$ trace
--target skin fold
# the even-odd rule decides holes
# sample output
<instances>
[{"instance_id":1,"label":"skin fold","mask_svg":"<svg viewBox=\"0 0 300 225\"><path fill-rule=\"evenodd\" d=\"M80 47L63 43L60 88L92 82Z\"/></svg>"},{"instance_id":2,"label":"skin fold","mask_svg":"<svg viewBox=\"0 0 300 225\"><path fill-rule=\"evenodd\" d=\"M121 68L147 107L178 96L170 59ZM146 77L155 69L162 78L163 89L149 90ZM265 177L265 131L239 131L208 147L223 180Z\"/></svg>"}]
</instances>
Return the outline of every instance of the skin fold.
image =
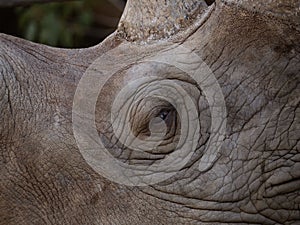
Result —
<instances>
[{"instance_id":1,"label":"skin fold","mask_svg":"<svg viewBox=\"0 0 300 225\"><path fill-rule=\"evenodd\" d=\"M257 1L217 1L209 6L203 1L180 1L177 5L167 1L161 13L153 1L132 1L128 2L117 30L100 44L90 48L72 50L53 48L6 35L0 34L0 212L0 225L23 224L226 224L298 224L300 220L300 205L299 188L300 184L299 121L300 36L299 25L299 2L272 0L269 6ZM96 102L95 117L97 131L112 155L121 161L130 164L151 165L173 151L180 135L181 121L173 106L157 98L147 98L146 92L150 90L150 81L136 91L145 95L135 106L130 115L133 133L141 139L146 139L150 133L148 125L153 118L162 118L152 125L154 130L163 120L167 127L167 136L160 146L152 151L135 153L118 142L111 128L109 112L115 98L122 88L134 79L152 76L172 80L188 92L199 113L200 134L196 150L188 163L173 176L162 182L144 187L135 187L118 184L98 174L85 160L79 150L73 133L72 122L73 99L80 80L90 65L99 57L109 58L113 49L115 55L123 56L126 51L135 57L163 52L174 44L187 48L201 57L213 72L221 88L227 108L227 128L222 147L213 165L206 171L198 171L198 163L204 153L206 144L211 134L210 129L212 116L206 96L193 80L177 68L164 64L150 63L129 65L108 79ZM164 14L173 16L163 30ZM113 64L122 64L127 59L120 57Z\"/></svg>"}]
</instances>

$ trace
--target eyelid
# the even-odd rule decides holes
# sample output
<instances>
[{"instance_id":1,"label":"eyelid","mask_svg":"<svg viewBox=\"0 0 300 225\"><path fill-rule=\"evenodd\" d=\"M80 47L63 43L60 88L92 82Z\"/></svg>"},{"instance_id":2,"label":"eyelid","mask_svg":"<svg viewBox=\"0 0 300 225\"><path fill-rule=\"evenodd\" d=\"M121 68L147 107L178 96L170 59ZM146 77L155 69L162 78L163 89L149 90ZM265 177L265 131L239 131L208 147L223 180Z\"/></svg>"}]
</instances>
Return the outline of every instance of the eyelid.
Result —
<instances>
[{"instance_id":1,"label":"eyelid","mask_svg":"<svg viewBox=\"0 0 300 225\"><path fill-rule=\"evenodd\" d=\"M169 112L173 110L173 108L174 107L170 106L162 105L164 106L158 105L154 107L148 112L148 116L147 117L151 119L151 118L158 117L159 117L160 113L163 111L167 111Z\"/></svg>"}]
</instances>

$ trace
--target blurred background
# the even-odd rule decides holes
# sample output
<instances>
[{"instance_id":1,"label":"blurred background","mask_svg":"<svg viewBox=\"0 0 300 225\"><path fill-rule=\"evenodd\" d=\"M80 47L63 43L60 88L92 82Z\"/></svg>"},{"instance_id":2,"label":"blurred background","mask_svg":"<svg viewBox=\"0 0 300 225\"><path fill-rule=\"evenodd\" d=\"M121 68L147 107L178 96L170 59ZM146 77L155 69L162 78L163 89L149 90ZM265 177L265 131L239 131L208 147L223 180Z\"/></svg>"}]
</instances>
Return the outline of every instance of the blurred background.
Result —
<instances>
[{"instance_id":1,"label":"blurred background","mask_svg":"<svg viewBox=\"0 0 300 225\"><path fill-rule=\"evenodd\" d=\"M4 33L23 38L36 42L58 47L71 48L80 48L92 46L100 42L116 29L118 23L126 3L126 0L80 0L76 1L57 2L47 3L38 3L22 5L18 4L13 6L0 6L0 33Z\"/></svg>"}]
</instances>

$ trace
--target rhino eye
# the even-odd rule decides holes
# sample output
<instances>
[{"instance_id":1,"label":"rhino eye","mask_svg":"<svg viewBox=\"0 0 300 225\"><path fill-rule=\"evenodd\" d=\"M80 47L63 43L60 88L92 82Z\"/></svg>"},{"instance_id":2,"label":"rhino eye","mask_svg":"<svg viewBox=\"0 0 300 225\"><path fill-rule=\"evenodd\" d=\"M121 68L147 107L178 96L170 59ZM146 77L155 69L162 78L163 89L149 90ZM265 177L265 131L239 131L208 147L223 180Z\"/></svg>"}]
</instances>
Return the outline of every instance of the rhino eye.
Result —
<instances>
[{"instance_id":1,"label":"rhino eye","mask_svg":"<svg viewBox=\"0 0 300 225\"><path fill-rule=\"evenodd\" d=\"M143 137L148 137L152 134L165 133L166 137L170 137L176 133L177 125L177 112L173 105L163 100L155 98L150 98L146 99L143 99L143 101L138 103L136 108L131 112L131 120L132 130L135 136L143 139Z\"/></svg>"},{"instance_id":2,"label":"rhino eye","mask_svg":"<svg viewBox=\"0 0 300 225\"><path fill-rule=\"evenodd\" d=\"M164 126L166 129L166 134L171 135L172 131L176 129L177 117L177 113L175 109L171 106L172 107L163 108L159 110L156 110L156 113L153 113L150 117L147 125L151 127L152 127L153 131L160 131Z\"/></svg>"},{"instance_id":3,"label":"rhino eye","mask_svg":"<svg viewBox=\"0 0 300 225\"><path fill-rule=\"evenodd\" d=\"M176 122L177 118L177 114L176 110L172 107L168 108L161 109L156 117L160 119L161 122L165 123L168 129L169 130Z\"/></svg>"},{"instance_id":4,"label":"rhino eye","mask_svg":"<svg viewBox=\"0 0 300 225\"><path fill-rule=\"evenodd\" d=\"M169 114L170 114L170 110L168 109L164 109L160 111L158 117L162 119L162 120L166 120Z\"/></svg>"}]
</instances>

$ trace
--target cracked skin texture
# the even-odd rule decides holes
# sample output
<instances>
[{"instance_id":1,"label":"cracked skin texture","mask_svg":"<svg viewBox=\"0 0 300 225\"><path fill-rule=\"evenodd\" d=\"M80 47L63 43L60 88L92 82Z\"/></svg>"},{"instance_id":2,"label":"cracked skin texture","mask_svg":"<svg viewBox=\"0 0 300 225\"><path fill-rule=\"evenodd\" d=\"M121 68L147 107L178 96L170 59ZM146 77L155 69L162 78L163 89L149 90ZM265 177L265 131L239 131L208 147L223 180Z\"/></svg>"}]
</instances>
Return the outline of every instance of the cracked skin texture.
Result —
<instances>
[{"instance_id":1,"label":"cracked skin texture","mask_svg":"<svg viewBox=\"0 0 300 225\"><path fill-rule=\"evenodd\" d=\"M110 50L126 44L130 46L117 32L95 47L77 50L63 50L40 45L2 34L0 38L0 71L0 110L1 114L0 139L0 225L21 224L215 224L298 224L300 219L299 208L300 204L299 189L300 164L299 141L299 113L300 35L296 28L280 18L276 18L230 5L217 1L214 9L204 23L192 32L175 35L173 40L192 49L204 59L216 76L224 94L228 113L226 137L218 159L210 170L202 173L198 171L196 162L201 156L209 130L210 114L204 96L193 96L199 100L200 119L202 123L198 152L187 166L173 177L162 183L143 188L122 186L105 179L93 171L80 155L72 133L72 101L79 80L86 69L96 58ZM165 41L158 41L150 44L140 43L132 43L141 46L141 50L152 52L163 50L165 46ZM104 91L116 91L122 83L110 82ZM192 95L193 83L178 74L181 82L185 82ZM153 68L157 74L164 73L164 68ZM115 79L121 80L124 73L120 72ZM111 98L107 97L102 100L109 103ZM102 108L97 106L97 111L100 115ZM166 68L172 73L177 72L170 68Z\"/></svg>"}]
</instances>

